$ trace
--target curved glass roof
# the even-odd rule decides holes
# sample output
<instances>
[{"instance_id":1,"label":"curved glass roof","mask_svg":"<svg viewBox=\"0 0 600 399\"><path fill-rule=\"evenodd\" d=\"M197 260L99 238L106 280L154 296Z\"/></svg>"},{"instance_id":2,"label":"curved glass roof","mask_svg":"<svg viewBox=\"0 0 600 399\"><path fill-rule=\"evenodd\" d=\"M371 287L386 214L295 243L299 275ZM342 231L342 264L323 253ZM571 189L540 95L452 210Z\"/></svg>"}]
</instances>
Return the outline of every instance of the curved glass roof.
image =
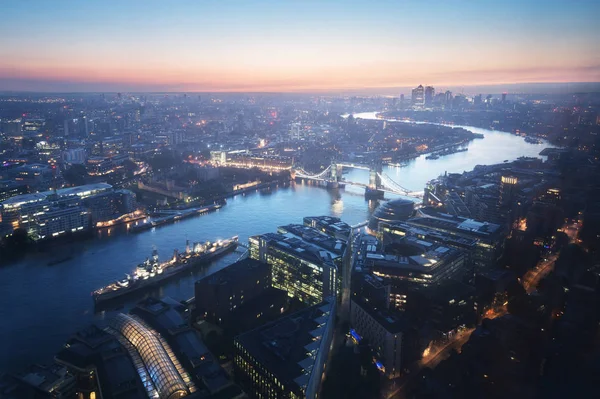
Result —
<instances>
[{"instance_id":1,"label":"curved glass roof","mask_svg":"<svg viewBox=\"0 0 600 399\"><path fill-rule=\"evenodd\" d=\"M139 354L156 388L161 399L174 399L183 397L190 393L181 376L178 372L176 367L171 360L167 352L154 332L135 319L125 314L119 314L112 321L112 327L125 337L135 348Z\"/></svg>"}]
</instances>

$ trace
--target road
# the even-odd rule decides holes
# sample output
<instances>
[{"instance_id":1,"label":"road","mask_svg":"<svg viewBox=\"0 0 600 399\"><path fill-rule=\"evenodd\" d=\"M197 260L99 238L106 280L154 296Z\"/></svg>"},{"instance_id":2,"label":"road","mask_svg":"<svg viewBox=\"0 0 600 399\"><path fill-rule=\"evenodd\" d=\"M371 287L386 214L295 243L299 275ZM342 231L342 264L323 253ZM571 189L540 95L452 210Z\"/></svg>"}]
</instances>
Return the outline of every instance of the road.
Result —
<instances>
[{"instance_id":1,"label":"road","mask_svg":"<svg viewBox=\"0 0 600 399\"><path fill-rule=\"evenodd\" d=\"M536 267L525 274L522 279L522 284L527 293L530 294L535 291L540 280L545 277L553 270L555 262L558 257L558 254L553 254L544 260L540 261Z\"/></svg>"},{"instance_id":2,"label":"road","mask_svg":"<svg viewBox=\"0 0 600 399\"><path fill-rule=\"evenodd\" d=\"M405 389L419 377L421 376L422 372L425 368L434 368L442 361L448 357L452 350L459 350L468 341L471 334L475 329L471 328L458 333L455 338L450 341L444 346L436 348L433 353L430 354L414 364L411 368L411 372L393 381L388 389L390 392L383 395L387 399L399 399L404 398L405 393Z\"/></svg>"},{"instance_id":3,"label":"road","mask_svg":"<svg viewBox=\"0 0 600 399\"><path fill-rule=\"evenodd\" d=\"M538 265L533 269L527 272L523 277L522 284L527 293L530 294L535 291L540 280L547 276L554 268L554 265L558 257L558 254L553 254L538 263ZM577 238L581 225L580 221L575 221L570 223L566 223L559 231L564 232L569 238L570 243L577 243L581 241Z\"/></svg>"}]
</instances>

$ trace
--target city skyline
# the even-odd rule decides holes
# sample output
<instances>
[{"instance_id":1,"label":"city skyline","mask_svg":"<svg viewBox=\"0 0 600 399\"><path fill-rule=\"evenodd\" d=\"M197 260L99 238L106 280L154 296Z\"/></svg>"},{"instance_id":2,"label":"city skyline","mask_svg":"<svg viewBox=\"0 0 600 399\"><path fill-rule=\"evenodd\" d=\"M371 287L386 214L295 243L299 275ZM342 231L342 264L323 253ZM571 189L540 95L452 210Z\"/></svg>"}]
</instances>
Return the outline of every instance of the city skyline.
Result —
<instances>
[{"instance_id":1,"label":"city skyline","mask_svg":"<svg viewBox=\"0 0 600 399\"><path fill-rule=\"evenodd\" d=\"M500 4L448 4L436 1L428 4L381 1L369 4L351 1L278 3L270 1L242 2L179 2L175 5L157 2L88 2L84 4L72 1L12 3L3 5L11 15L0 28L4 43L0 48L0 91L109 91L316 92L368 91L376 93L423 84L446 87L471 86L490 86L531 83L600 82L600 55L593 51L600 29L593 20L600 5L594 1L568 2L507 1Z\"/></svg>"}]
</instances>

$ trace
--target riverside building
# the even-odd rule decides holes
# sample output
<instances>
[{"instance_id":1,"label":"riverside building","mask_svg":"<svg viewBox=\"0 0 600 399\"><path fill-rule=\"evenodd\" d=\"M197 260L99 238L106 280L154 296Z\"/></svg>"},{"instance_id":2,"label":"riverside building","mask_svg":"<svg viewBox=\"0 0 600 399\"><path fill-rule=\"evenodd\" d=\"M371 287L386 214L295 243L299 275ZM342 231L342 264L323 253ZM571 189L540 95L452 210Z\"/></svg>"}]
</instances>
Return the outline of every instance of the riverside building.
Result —
<instances>
[{"instance_id":1,"label":"riverside building","mask_svg":"<svg viewBox=\"0 0 600 399\"><path fill-rule=\"evenodd\" d=\"M267 233L267 234L249 237L250 258L270 264L271 270L272 286L288 292L289 297L294 297L305 303L312 305L323 301L330 296L337 296L339 288L338 266L341 260L341 256L314 245L294 236L289 237L283 234Z\"/></svg>"}]
</instances>

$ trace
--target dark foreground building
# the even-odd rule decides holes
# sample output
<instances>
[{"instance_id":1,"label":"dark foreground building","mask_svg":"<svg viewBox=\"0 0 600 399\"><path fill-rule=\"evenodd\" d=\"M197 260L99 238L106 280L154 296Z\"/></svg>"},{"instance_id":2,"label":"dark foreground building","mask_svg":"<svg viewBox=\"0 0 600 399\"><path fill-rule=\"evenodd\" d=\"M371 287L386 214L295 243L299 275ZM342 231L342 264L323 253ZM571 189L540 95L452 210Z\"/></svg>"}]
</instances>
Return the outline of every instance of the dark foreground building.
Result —
<instances>
[{"instance_id":1,"label":"dark foreground building","mask_svg":"<svg viewBox=\"0 0 600 399\"><path fill-rule=\"evenodd\" d=\"M254 259L247 258L232 264L221 270L196 282L195 287L196 314L209 321L220 325L228 322L234 312L244 304L258 296L271 286L271 267L267 264Z\"/></svg>"},{"instance_id":2,"label":"dark foreground building","mask_svg":"<svg viewBox=\"0 0 600 399\"><path fill-rule=\"evenodd\" d=\"M332 296L325 301L238 336L234 342L234 367L236 380L251 398L291 398L315 398L319 391L333 335L336 305Z\"/></svg>"}]
</instances>

